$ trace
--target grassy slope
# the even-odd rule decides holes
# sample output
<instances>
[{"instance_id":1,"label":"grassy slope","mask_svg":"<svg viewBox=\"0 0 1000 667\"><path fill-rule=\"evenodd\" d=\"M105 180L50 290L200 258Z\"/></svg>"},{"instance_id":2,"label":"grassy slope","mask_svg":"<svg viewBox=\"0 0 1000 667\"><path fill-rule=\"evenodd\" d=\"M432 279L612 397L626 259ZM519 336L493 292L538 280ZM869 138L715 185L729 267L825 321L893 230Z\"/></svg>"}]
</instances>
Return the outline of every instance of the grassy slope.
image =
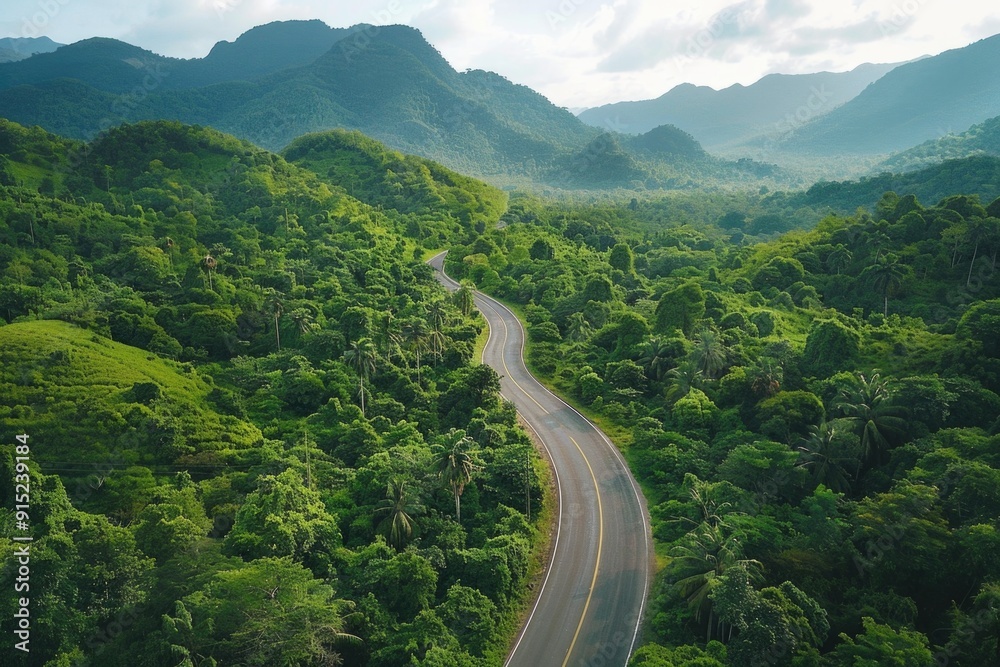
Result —
<instances>
[{"instance_id":1,"label":"grassy slope","mask_svg":"<svg viewBox=\"0 0 1000 667\"><path fill-rule=\"evenodd\" d=\"M169 461L181 455L246 448L262 440L258 428L212 410L210 397L214 387L187 365L162 359L146 351L115 342L61 321L30 321L0 327L0 427L29 432L39 444L38 459L64 462L91 461L95 455L114 456L128 462ZM153 383L160 388L161 397L140 405L130 391L136 383ZM168 443L161 438L167 432L177 437Z\"/></svg>"}]
</instances>

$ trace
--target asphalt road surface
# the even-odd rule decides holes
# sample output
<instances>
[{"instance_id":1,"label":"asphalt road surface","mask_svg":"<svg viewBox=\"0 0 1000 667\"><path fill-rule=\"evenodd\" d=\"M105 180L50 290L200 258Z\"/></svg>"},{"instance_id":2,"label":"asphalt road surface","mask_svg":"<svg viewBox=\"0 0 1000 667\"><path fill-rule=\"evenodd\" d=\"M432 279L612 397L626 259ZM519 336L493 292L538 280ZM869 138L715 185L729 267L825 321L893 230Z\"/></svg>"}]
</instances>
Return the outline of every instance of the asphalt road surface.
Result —
<instances>
[{"instance_id":1,"label":"asphalt road surface","mask_svg":"<svg viewBox=\"0 0 1000 667\"><path fill-rule=\"evenodd\" d=\"M489 324L490 334L482 359L501 375L502 395L514 405L542 442L553 469L558 495L558 514L551 557L537 600L510 652L506 667L624 667L636 647L654 562L646 503L621 454L600 430L538 382L525 368L523 357L524 331L515 314L493 299L475 291L475 304ZM439 280L451 290L458 285L442 272L444 252L430 260Z\"/></svg>"}]
</instances>

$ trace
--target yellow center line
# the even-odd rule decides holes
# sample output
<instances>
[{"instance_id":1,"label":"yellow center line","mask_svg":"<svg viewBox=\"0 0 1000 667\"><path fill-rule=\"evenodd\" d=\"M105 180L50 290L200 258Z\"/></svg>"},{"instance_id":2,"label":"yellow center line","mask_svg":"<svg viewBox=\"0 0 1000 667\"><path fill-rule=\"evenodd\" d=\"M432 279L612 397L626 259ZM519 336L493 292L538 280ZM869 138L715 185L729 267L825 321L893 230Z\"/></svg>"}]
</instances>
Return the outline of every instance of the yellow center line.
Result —
<instances>
[{"instance_id":1,"label":"yellow center line","mask_svg":"<svg viewBox=\"0 0 1000 667\"><path fill-rule=\"evenodd\" d=\"M506 364L503 352L501 350L500 359L507 378L541 410L546 415L550 414L542 405L513 378ZM506 341L509 336L509 330L506 322L497 309L487 302L485 302L495 314L496 313L504 327L504 340Z\"/></svg>"},{"instance_id":2,"label":"yellow center line","mask_svg":"<svg viewBox=\"0 0 1000 667\"><path fill-rule=\"evenodd\" d=\"M570 440L576 447L585 461L593 481L597 499L599 514L599 531L597 556L590 588L581 617L563 663L561 667L566 667L569 661L585 620L594 591L596 585L601 559L603 543L603 509L600 492L595 474L589 460L576 440L570 435Z\"/></svg>"}]
</instances>

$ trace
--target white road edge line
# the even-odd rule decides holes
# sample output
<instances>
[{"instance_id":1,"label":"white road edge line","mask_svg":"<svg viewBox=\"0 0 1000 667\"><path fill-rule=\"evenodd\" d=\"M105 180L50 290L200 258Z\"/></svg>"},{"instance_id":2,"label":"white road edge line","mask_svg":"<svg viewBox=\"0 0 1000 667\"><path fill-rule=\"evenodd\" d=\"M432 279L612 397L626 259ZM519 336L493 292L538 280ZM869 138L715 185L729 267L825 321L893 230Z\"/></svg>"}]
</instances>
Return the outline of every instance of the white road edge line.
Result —
<instances>
[{"instance_id":1,"label":"white road edge line","mask_svg":"<svg viewBox=\"0 0 1000 667\"><path fill-rule=\"evenodd\" d=\"M575 413L595 430L622 466L627 475L638 505L641 510L649 511L642 501L642 496L630 469L620 451L595 424L580 412L542 384L529 373L535 384L557 401ZM640 608L629 651L629 656L626 660L626 666L634 651L639 635L645 611L645 604L649 593L650 579L650 569L648 564L644 569L644 592L640 604ZM509 664L529 625L540 600L552 568L548 568L545 580L537 598L536 603L509 658L505 663L505 667ZM651 539L649 522L643 519L643 530L645 553L649 555L649 547ZM478 295L496 311L494 304L505 307L496 300L477 290L473 290L474 294ZM521 354L522 358L526 335L519 319L515 317L522 334ZM562 514L561 487L558 492L559 496L559 526L561 527ZM441 274L455 285L460 284L445 273L442 258ZM431 258L431 260L447 254L447 250ZM558 546L559 531L557 527L556 546ZM559 482L556 470L557 488ZM547 452L549 448L543 443ZM553 561L555 554L555 546L553 552ZM555 465L551 467L555 472Z\"/></svg>"}]
</instances>

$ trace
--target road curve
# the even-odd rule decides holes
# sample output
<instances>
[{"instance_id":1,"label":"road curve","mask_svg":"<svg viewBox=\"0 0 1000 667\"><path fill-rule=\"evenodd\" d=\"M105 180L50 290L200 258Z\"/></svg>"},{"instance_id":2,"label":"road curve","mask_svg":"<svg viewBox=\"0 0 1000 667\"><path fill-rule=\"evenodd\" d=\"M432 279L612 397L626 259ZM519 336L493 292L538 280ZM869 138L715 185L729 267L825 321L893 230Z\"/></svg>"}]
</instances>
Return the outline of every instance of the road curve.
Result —
<instances>
[{"instance_id":1,"label":"road curve","mask_svg":"<svg viewBox=\"0 0 1000 667\"><path fill-rule=\"evenodd\" d=\"M502 396L511 401L541 441L552 464L558 496L558 513L550 562L534 606L510 652L504 667L625 667L637 643L654 561L645 500L620 453L599 429L537 381L524 367L524 329L515 315L498 301L475 291L475 304L489 324L490 332L482 360L501 375ZM458 284L443 273L444 252L429 260L440 282L453 291Z\"/></svg>"}]
</instances>

